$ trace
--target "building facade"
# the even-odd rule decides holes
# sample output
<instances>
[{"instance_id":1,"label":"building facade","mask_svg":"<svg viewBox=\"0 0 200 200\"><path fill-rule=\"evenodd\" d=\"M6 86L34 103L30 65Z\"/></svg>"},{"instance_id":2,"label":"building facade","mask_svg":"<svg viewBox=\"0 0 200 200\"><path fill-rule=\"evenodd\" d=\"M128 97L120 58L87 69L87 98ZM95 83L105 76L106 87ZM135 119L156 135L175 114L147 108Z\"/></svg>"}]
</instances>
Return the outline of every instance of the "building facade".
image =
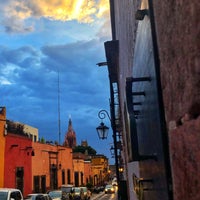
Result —
<instances>
[{"instance_id":1,"label":"building facade","mask_svg":"<svg viewBox=\"0 0 200 200\"><path fill-rule=\"evenodd\" d=\"M200 29L195 27L199 27L198 12L200 7L200 3L196 0L191 2L178 0L170 1L165 0L161 2L150 0L133 1L129 0L111 0L110 5L112 36L112 40L105 42L105 50L111 89L111 115L114 129L117 133L117 142L121 141L124 149L120 150L121 160L117 160L119 165L123 164L124 170L122 180L126 180L128 199L148 199L155 200L164 199L168 200L175 199L200 199L200 194L197 190L199 182L197 178L200 172L198 167L199 165L199 141L198 136L200 123L199 118L200 103L199 84L200 77L199 72L199 39ZM119 102L118 112L113 111ZM117 103L114 98L117 90Z\"/></svg>"},{"instance_id":2,"label":"building facade","mask_svg":"<svg viewBox=\"0 0 200 200\"><path fill-rule=\"evenodd\" d=\"M3 107L0 113L0 141L1 147L0 156L1 161L0 172L1 187L17 188L21 190L24 196L31 193L45 193L50 190L58 189L65 184L72 184L75 186L85 186L89 185L92 186L94 182L94 177L98 177L98 184L102 184L106 173L105 169L108 168L108 161L106 157L102 155L95 158L99 162L95 162L98 166L98 170L91 168L95 166L86 150L85 154L79 152L75 153L71 147L54 144L42 140L37 142L38 134L34 127L6 120L6 111ZM28 127L29 133L25 132L25 127ZM86 140L83 145L87 146ZM6 124L8 124L8 129L6 129ZM29 131L33 129L33 133Z\"/></svg>"},{"instance_id":3,"label":"building facade","mask_svg":"<svg viewBox=\"0 0 200 200\"><path fill-rule=\"evenodd\" d=\"M32 185L32 191L37 192L43 192L43 193L49 190L58 189L63 184L72 184L74 181L73 173L72 156L72 149L58 145L44 144L38 142L34 142L32 146L34 150L34 155L32 158L32 178L33 176Z\"/></svg>"},{"instance_id":4,"label":"building facade","mask_svg":"<svg viewBox=\"0 0 200 200\"><path fill-rule=\"evenodd\" d=\"M23 194L27 194L31 192L32 190L31 186L32 170L31 172L32 166L32 142L29 138L14 134L8 133L5 138L6 140L5 150L5 154L4 171L4 176L2 177L5 177L4 182L4 187L11 188L17 188L21 190Z\"/></svg>"},{"instance_id":5,"label":"building facade","mask_svg":"<svg viewBox=\"0 0 200 200\"><path fill-rule=\"evenodd\" d=\"M91 162L91 166L93 177L93 185L96 186L102 186L108 181L109 177L108 178L109 173L109 169L108 160L104 155L96 155L92 157Z\"/></svg>"},{"instance_id":6,"label":"building facade","mask_svg":"<svg viewBox=\"0 0 200 200\"><path fill-rule=\"evenodd\" d=\"M0 169L0 187L3 187L4 183L4 167L5 159L4 161L5 157L4 158L5 150L5 135L7 134L6 125L6 108L4 107L0 107L0 144L1 148L0 155L0 164L1 162Z\"/></svg>"}]
</instances>

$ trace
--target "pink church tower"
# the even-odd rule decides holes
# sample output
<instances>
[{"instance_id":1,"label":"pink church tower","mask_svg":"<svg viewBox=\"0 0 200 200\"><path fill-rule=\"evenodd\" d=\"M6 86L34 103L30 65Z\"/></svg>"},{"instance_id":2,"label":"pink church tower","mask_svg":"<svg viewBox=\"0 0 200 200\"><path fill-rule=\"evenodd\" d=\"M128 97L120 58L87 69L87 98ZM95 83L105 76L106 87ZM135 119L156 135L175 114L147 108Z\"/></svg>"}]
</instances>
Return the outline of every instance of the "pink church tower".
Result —
<instances>
[{"instance_id":1,"label":"pink church tower","mask_svg":"<svg viewBox=\"0 0 200 200\"><path fill-rule=\"evenodd\" d=\"M68 147L72 148L76 146L76 134L74 130L73 131L72 121L70 117L68 125L68 129L65 136L65 140L63 145L67 147Z\"/></svg>"}]
</instances>

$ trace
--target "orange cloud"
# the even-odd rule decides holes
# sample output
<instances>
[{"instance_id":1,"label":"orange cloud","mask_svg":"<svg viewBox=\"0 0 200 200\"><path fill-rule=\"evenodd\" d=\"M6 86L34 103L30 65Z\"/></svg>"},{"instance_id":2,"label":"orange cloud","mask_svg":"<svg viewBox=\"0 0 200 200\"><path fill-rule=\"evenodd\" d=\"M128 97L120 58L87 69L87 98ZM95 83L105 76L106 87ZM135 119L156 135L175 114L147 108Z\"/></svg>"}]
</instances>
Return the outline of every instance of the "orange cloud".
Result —
<instances>
[{"instance_id":1,"label":"orange cloud","mask_svg":"<svg viewBox=\"0 0 200 200\"><path fill-rule=\"evenodd\" d=\"M22 20L33 17L43 17L48 18L52 20L59 20L63 21L76 20L80 22L86 23L90 23L93 22L95 17L101 18L108 10L109 8L109 0L100 0L97 2L94 0L29 0L23 1L11 0L9 5L6 8L6 15L9 16L15 17Z\"/></svg>"}]
</instances>

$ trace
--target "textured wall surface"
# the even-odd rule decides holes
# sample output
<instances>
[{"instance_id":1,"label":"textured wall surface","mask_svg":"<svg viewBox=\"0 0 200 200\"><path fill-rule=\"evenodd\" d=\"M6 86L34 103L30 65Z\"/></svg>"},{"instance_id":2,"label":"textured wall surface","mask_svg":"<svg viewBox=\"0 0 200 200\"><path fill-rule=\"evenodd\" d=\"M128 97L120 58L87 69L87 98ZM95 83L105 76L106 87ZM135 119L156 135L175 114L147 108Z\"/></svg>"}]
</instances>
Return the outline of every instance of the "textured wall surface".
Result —
<instances>
[{"instance_id":1,"label":"textured wall surface","mask_svg":"<svg viewBox=\"0 0 200 200\"><path fill-rule=\"evenodd\" d=\"M174 200L180 200L182 199L187 200L200 200L200 191L199 193L200 181L199 179L200 175L200 148L199 150L200 142L200 117L195 120L185 121L183 125L176 128L170 132L171 146L171 150L172 164L174 179Z\"/></svg>"},{"instance_id":2,"label":"textured wall surface","mask_svg":"<svg viewBox=\"0 0 200 200\"><path fill-rule=\"evenodd\" d=\"M153 4L154 11L160 62L160 72L164 105L165 115L168 131L171 163L172 169L174 200L200 200L199 182L198 178L200 174L200 140L199 136L200 132L200 120L198 117L200 114L200 22L199 18L200 8L200 0L194 0L190 1L186 0L164 0L160 1L150 0ZM119 63L121 67L119 76L121 93L120 97L122 110L123 110L125 91L125 78L131 76L134 68L133 63L135 45L138 23L135 19L135 11L141 7L145 7L147 1L132 0L115 0L115 7L116 35L119 40L120 52ZM134 198L132 187L129 187L130 199ZM130 174L133 168L129 168L128 173ZM131 186L131 179L129 183Z\"/></svg>"},{"instance_id":3,"label":"textured wall surface","mask_svg":"<svg viewBox=\"0 0 200 200\"><path fill-rule=\"evenodd\" d=\"M200 1L198 0L189 1L185 0L165 0L160 2L154 0L155 17L156 21L161 67L161 74L163 93L165 108L166 119L169 130L173 129L169 134L170 139L172 170L174 189L174 199L195 200L200 199L199 184L198 177L200 172L199 168L200 162L200 140L199 136L200 130L200 121L198 117L200 113L200 31L200 22L199 18L200 6Z\"/></svg>"},{"instance_id":4,"label":"textured wall surface","mask_svg":"<svg viewBox=\"0 0 200 200\"><path fill-rule=\"evenodd\" d=\"M199 18L200 6L200 1L196 0L191 1L183 0L165 0L161 2L154 1L156 22L161 65L161 73L166 116L167 122L174 120L178 121L185 113L189 113L193 119L200 114L200 66L200 22Z\"/></svg>"}]
</instances>

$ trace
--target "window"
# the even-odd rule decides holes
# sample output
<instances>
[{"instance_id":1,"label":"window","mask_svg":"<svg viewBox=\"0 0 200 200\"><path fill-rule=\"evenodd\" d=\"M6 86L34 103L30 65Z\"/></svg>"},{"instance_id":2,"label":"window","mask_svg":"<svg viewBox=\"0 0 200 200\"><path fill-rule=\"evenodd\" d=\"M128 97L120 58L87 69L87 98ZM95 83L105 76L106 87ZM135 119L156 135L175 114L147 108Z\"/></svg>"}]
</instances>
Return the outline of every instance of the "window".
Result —
<instances>
[{"instance_id":1,"label":"window","mask_svg":"<svg viewBox=\"0 0 200 200\"><path fill-rule=\"evenodd\" d=\"M67 171L67 183L70 184L71 182L71 173L69 168Z\"/></svg>"},{"instance_id":2,"label":"window","mask_svg":"<svg viewBox=\"0 0 200 200\"><path fill-rule=\"evenodd\" d=\"M39 180L40 182L40 177L38 176L34 176L34 189L35 193L39 193L40 191L40 189L39 182L40 184Z\"/></svg>"},{"instance_id":3,"label":"window","mask_svg":"<svg viewBox=\"0 0 200 200\"><path fill-rule=\"evenodd\" d=\"M16 192L12 192L10 197L16 200L22 200L22 197L20 192L18 191L14 191Z\"/></svg>"},{"instance_id":4,"label":"window","mask_svg":"<svg viewBox=\"0 0 200 200\"><path fill-rule=\"evenodd\" d=\"M62 184L65 184L65 170L62 170Z\"/></svg>"}]
</instances>

